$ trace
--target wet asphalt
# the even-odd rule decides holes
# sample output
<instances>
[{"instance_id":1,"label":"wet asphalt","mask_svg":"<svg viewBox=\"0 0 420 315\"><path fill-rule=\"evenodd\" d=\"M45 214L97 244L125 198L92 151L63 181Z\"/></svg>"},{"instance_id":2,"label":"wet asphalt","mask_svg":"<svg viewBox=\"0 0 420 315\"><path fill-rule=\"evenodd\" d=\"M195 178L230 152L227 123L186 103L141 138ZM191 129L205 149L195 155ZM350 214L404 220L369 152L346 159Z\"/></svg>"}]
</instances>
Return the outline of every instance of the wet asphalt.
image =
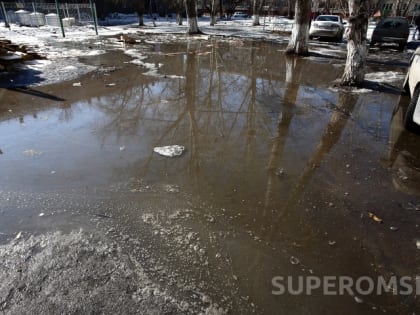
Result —
<instances>
[{"instance_id":1,"label":"wet asphalt","mask_svg":"<svg viewBox=\"0 0 420 315\"><path fill-rule=\"evenodd\" d=\"M411 51L400 53L389 47L371 49L366 73L393 80L367 80L365 88L351 91L337 86L345 64L345 43L310 42L314 52L307 58L285 58L285 44L272 41L251 41L235 38L186 39L182 36L171 40L158 36L131 47L146 59L126 55L123 47L116 50L114 39L109 39L110 50L102 56L82 57L78 61L97 69L72 80L36 87L38 76L25 76L25 82L0 89L0 241L6 245L20 234L22 238L58 231L65 233L81 229L106 236L138 260L150 278L162 288L183 299L208 297L219 306L233 314L397 314L415 314L419 308L418 294L407 294L350 292L326 294L320 289L308 294L287 292L277 295L278 283L274 279L303 279L347 276L355 281L362 277L377 278L409 277L409 285L414 286L419 273L420 137L403 130L402 117L410 99L401 90ZM154 147L180 144L187 149L180 157L163 157L154 152Z\"/></svg>"}]
</instances>

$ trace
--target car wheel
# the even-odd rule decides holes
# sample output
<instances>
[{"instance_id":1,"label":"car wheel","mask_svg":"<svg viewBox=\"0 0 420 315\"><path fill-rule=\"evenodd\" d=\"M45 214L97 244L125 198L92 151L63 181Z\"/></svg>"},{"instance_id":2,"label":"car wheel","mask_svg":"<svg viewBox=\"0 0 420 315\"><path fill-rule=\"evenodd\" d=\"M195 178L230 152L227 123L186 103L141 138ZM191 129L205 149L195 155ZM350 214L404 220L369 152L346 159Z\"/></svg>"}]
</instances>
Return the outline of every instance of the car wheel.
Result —
<instances>
[{"instance_id":1,"label":"car wheel","mask_svg":"<svg viewBox=\"0 0 420 315\"><path fill-rule=\"evenodd\" d=\"M313 36L311 35L309 35L309 39L312 40L313 38Z\"/></svg>"},{"instance_id":2,"label":"car wheel","mask_svg":"<svg viewBox=\"0 0 420 315\"><path fill-rule=\"evenodd\" d=\"M404 119L404 125L406 129L412 132L416 133L420 133L420 126L416 124L413 120L413 117L416 106L418 102L420 91L420 87L417 87L414 92L406 112Z\"/></svg>"},{"instance_id":3,"label":"car wheel","mask_svg":"<svg viewBox=\"0 0 420 315\"><path fill-rule=\"evenodd\" d=\"M376 42L374 41L370 41L370 46L371 48L375 46Z\"/></svg>"}]
</instances>

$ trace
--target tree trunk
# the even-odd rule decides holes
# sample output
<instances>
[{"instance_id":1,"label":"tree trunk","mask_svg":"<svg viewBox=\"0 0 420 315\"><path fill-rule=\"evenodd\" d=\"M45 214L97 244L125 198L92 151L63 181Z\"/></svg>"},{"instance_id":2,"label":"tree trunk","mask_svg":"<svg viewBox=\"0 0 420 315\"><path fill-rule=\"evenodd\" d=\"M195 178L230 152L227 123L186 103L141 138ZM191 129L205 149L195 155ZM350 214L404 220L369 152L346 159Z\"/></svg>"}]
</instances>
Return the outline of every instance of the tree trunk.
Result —
<instances>
[{"instance_id":1,"label":"tree trunk","mask_svg":"<svg viewBox=\"0 0 420 315\"><path fill-rule=\"evenodd\" d=\"M137 13L139 20L139 26L144 26L144 20L143 18L145 10L144 0L138 0Z\"/></svg>"},{"instance_id":2,"label":"tree trunk","mask_svg":"<svg viewBox=\"0 0 420 315\"><path fill-rule=\"evenodd\" d=\"M330 0L326 0L325 3L325 10L324 14L331 14L331 2Z\"/></svg>"},{"instance_id":3,"label":"tree trunk","mask_svg":"<svg viewBox=\"0 0 420 315\"><path fill-rule=\"evenodd\" d=\"M200 34L201 32L198 27L197 12L196 0L184 0L185 5L186 9L188 24L188 29L187 33L190 34Z\"/></svg>"},{"instance_id":4,"label":"tree trunk","mask_svg":"<svg viewBox=\"0 0 420 315\"><path fill-rule=\"evenodd\" d=\"M407 5L405 9L402 13L402 16L408 17L407 16L409 12L409 10L411 6L412 2L412 0L408 0Z\"/></svg>"},{"instance_id":5,"label":"tree trunk","mask_svg":"<svg viewBox=\"0 0 420 315\"><path fill-rule=\"evenodd\" d=\"M184 9L183 0L176 0L175 4L176 10L176 20L178 25L183 25L182 16L182 10Z\"/></svg>"},{"instance_id":6,"label":"tree trunk","mask_svg":"<svg viewBox=\"0 0 420 315\"><path fill-rule=\"evenodd\" d=\"M396 0L394 3L392 12L392 16L399 16L401 15L401 11L402 1L400 0Z\"/></svg>"},{"instance_id":7,"label":"tree trunk","mask_svg":"<svg viewBox=\"0 0 420 315\"><path fill-rule=\"evenodd\" d=\"M341 80L341 84L344 86L360 86L364 80L364 75L367 53L368 52L366 35L367 35L369 0L349 0L349 25L347 31L347 37L348 41L347 46L347 58L344 73Z\"/></svg>"},{"instance_id":8,"label":"tree trunk","mask_svg":"<svg viewBox=\"0 0 420 315\"><path fill-rule=\"evenodd\" d=\"M217 18L216 15L217 15L216 0L211 0L211 2L210 7L211 5L210 11L211 17L210 22L210 26L214 26L216 23Z\"/></svg>"},{"instance_id":9,"label":"tree trunk","mask_svg":"<svg viewBox=\"0 0 420 315\"><path fill-rule=\"evenodd\" d=\"M293 0L288 0L288 5L287 9L288 7L288 11L287 15L290 20L293 17L292 10L294 2Z\"/></svg>"},{"instance_id":10,"label":"tree trunk","mask_svg":"<svg viewBox=\"0 0 420 315\"><path fill-rule=\"evenodd\" d=\"M255 26L261 25L260 24L260 12L264 3L264 0L253 0L253 21L252 25Z\"/></svg>"},{"instance_id":11,"label":"tree trunk","mask_svg":"<svg viewBox=\"0 0 420 315\"><path fill-rule=\"evenodd\" d=\"M289 43L286 49L286 54L293 54L300 55L304 56L309 54L308 47L308 38L310 18L311 6L311 0L296 0L295 13L295 22L290 39L289 38Z\"/></svg>"}]
</instances>

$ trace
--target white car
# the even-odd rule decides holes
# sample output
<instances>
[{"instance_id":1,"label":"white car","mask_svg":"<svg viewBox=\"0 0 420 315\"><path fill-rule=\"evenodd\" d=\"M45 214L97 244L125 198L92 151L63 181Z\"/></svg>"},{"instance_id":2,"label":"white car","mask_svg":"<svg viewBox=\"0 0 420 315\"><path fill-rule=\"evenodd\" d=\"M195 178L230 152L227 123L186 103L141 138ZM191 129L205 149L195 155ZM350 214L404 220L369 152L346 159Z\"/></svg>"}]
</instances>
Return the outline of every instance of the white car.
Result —
<instances>
[{"instance_id":1,"label":"white car","mask_svg":"<svg viewBox=\"0 0 420 315\"><path fill-rule=\"evenodd\" d=\"M315 37L326 38L331 38L337 41L341 41L343 39L344 29L344 23L340 15L319 15L311 24L309 34L309 38L311 39Z\"/></svg>"},{"instance_id":2,"label":"white car","mask_svg":"<svg viewBox=\"0 0 420 315\"><path fill-rule=\"evenodd\" d=\"M249 17L247 13L243 12L241 12L237 11L239 12L234 12L233 17L234 18L247 18Z\"/></svg>"},{"instance_id":3,"label":"white car","mask_svg":"<svg viewBox=\"0 0 420 315\"><path fill-rule=\"evenodd\" d=\"M409 130L417 133L420 132L420 100L419 96L420 92L420 47L418 47L414 53L412 57L410 62L410 66L405 79L404 86L405 91L410 94L411 100L407 109L404 119L404 126Z\"/></svg>"}]
</instances>

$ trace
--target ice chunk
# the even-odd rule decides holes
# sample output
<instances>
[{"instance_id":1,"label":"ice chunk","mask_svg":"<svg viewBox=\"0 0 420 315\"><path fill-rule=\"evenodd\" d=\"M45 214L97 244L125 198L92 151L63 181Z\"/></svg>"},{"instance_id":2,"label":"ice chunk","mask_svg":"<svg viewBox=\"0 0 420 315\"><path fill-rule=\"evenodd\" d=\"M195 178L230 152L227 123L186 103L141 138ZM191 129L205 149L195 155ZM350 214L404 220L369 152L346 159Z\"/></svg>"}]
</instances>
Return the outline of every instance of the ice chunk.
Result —
<instances>
[{"instance_id":1,"label":"ice chunk","mask_svg":"<svg viewBox=\"0 0 420 315\"><path fill-rule=\"evenodd\" d=\"M170 157L180 156L184 152L185 148L184 146L178 145L169 145L171 146L155 147L153 151L163 156Z\"/></svg>"}]
</instances>

